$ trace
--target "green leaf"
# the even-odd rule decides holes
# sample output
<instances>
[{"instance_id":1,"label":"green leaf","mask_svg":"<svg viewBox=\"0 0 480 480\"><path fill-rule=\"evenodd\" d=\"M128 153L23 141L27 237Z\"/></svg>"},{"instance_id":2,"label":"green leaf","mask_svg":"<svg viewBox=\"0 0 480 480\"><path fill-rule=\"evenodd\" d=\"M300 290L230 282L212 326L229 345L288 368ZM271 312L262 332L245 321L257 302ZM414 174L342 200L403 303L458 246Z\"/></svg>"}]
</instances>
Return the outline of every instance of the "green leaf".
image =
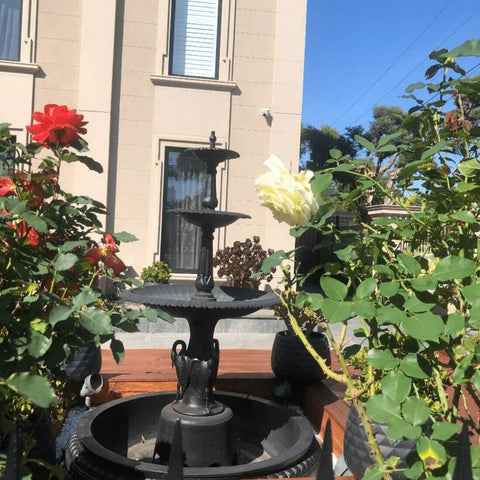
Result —
<instances>
[{"instance_id":1,"label":"green leaf","mask_svg":"<svg viewBox=\"0 0 480 480\"><path fill-rule=\"evenodd\" d=\"M31 330L30 339L28 346L28 352L35 358L39 358L43 356L48 350L52 344L52 339L43 335L39 332L35 330Z\"/></svg>"},{"instance_id":2,"label":"green leaf","mask_svg":"<svg viewBox=\"0 0 480 480\"><path fill-rule=\"evenodd\" d=\"M143 314L148 321L152 322L156 322L158 317L157 310L149 307L147 307L143 309Z\"/></svg>"},{"instance_id":3,"label":"green leaf","mask_svg":"<svg viewBox=\"0 0 480 480\"><path fill-rule=\"evenodd\" d=\"M440 467L444 464L447 458L446 452L444 448L438 441L430 439L425 437L421 437L417 443L417 451L421 459L424 463L428 465L428 468L432 469Z\"/></svg>"},{"instance_id":4,"label":"green leaf","mask_svg":"<svg viewBox=\"0 0 480 480\"><path fill-rule=\"evenodd\" d=\"M334 300L344 300L346 297L348 292L348 288L345 284L334 278L326 275L323 275L320 280L321 287L326 295L330 298Z\"/></svg>"},{"instance_id":5,"label":"green leaf","mask_svg":"<svg viewBox=\"0 0 480 480\"><path fill-rule=\"evenodd\" d=\"M413 426L401 418L394 417L389 423L387 430L387 434L391 441L398 441L403 439L403 438L415 440L421 436L422 431L421 427L417 426Z\"/></svg>"},{"instance_id":6,"label":"green leaf","mask_svg":"<svg viewBox=\"0 0 480 480\"><path fill-rule=\"evenodd\" d=\"M414 480L418 480L423 474L423 465L421 461L417 461L410 467L405 469L404 472L405 476L409 479Z\"/></svg>"},{"instance_id":7,"label":"green leaf","mask_svg":"<svg viewBox=\"0 0 480 480\"><path fill-rule=\"evenodd\" d=\"M474 386L477 391L480 391L480 370L476 370L471 379Z\"/></svg>"},{"instance_id":8,"label":"green leaf","mask_svg":"<svg viewBox=\"0 0 480 480\"><path fill-rule=\"evenodd\" d=\"M400 252L397 257L399 264L404 271L415 277L419 275L421 271L421 266L419 262L414 258L404 253Z\"/></svg>"},{"instance_id":9,"label":"green leaf","mask_svg":"<svg viewBox=\"0 0 480 480\"><path fill-rule=\"evenodd\" d=\"M480 283L470 285L466 286L462 289L462 294L469 304L472 305L477 303L480 302Z\"/></svg>"},{"instance_id":10,"label":"green leaf","mask_svg":"<svg viewBox=\"0 0 480 480\"><path fill-rule=\"evenodd\" d=\"M377 321L380 325L385 324L399 324L403 322L407 317L406 313L402 310L392 305L388 305L388 306L377 309L376 317Z\"/></svg>"},{"instance_id":11,"label":"green leaf","mask_svg":"<svg viewBox=\"0 0 480 480\"><path fill-rule=\"evenodd\" d=\"M71 308L64 305L61 305L54 307L51 311L49 315L49 322L51 326L55 326L58 322L64 321L68 319L72 313L73 310Z\"/></svg>"},{"instance_id":12,"label":"green leaf","mask_svg":"<svg viewBox=\"0 0 480 480\"><path fill-rule=\"evenodd\" d=\"M380 423L389 423L393 416L400 416L400 405L396 404L391 398L385 395L379 394L381 395L375 395L370 397L365 404L368 416L373 420Z\"/></svg>"},{"instance_id":13,"label":"green leaf","mask_svg":"<svg viewBox=\"0 0 480 480\"><path fill-rule=\"evenodd\" d=\"M420 161L422 161L426 159L443 150L447 145L447 141L445 140L440 140L440 141L422 153Z\"/></svg>"},{"instance_id":14,"label":"green leaf","mask_svg":"<svg viewBox=\"0 0 480 480\"><path fill-rule=\"evenodd\" d=\"M267 256L263 262L263 263L261 268L262 272L270 272L271 269L276 267L280 265L287 257L288 259L287 255L284 250L278 250L273 253L274 254Z\"/></svg>"},{"instance_id":15,"label":"green leaf","mask_svg":"<svg viewBox=\"0 0 480 480\"><path fill-rule=\"evenodd\" d=\"M164 311L159 309L157 312L158 317L165 321L166 321L169 323L173 323L175 322L175 318L173 317L168 313Z\"/></svg>"},{"instance_id":16,"label":"green leaf","mask_svg":"<svg viewBox=\"0 0 480 480\"><path fill-rule=\"evenodd\" d=\"M474 274L476 269L476 263L469 259L463 257L453 256L448 256L441 259L434 270L433 275L440 281L447 281L457 279L462 279Z\"/></svg>"},{"instance_id":17,"label":"green leaf","mask_svg":"<svg viewBox=\"0 0 480 480\"><path fill-rule=\"evenodd\" d=\"M464 193L469 192L476 189L480 188L480 186L474 183L467 183L462 181L457 184L455 188L457 192Z\"/></svg>"},{"instance_id":18,"label":"green leaf","mask_svg":"<svg viewBox=\"0 0 480 480\"><path fill-rule=\"evenodd\" d=\"M411 284L414 289L420 292L422 292L430 290L435 290L438 284L438 280L434 277L431 275L427 274L427 275L412 280Z\"/></svg>"},{"instance_id":19,"label":"green leaf","mask_svg":"<svg viewBox=\"0 0 480 480\"><path fill-rule=\"evenodd\" d=\"M21 212L20 217L23 218L28 225L38 232L43 233L47 231L48 230L48 226L46 222L40 217L29 211L26 211L22 213Z\"/></svg>"},{"instance_id":20,"label":"green leaf","mask_svg":"<svg viewBox=\"0 0 480 480\"><path fill-rule=\"evenodd\" d=\"M116 233L112 235L116 241L121 242L127 243L137 241L138 239L136 236L130 233L123 231L122 232Z\"/></svg>"},{"instance_id":21,"label":"green leaf","mask_svg":"<svg viewBox=\"0 0 480 480\"><path fill-rule=\"evenodd\" d=\"M71 253L62 253L57 256L57 257L54 263L54 268L58 271L64 271L68 270L74 266L79 260L79 259L75 254Z\"/></svg>"},{"instance_id":22,"label":"green leaf","mask_svg":"<svg viewBox=\"0 0 480 480\"><path fill-rule=\"evenodd\" d=\"M91 332L95 334L102 335L107 335L113 333L113 328L110 317L103 311L95 307L89 307L84 311L80 312L80 322L84 328Z\"/></svg>"},{"instance_id":23,"label":"green leaf","mask_svg":"<svg viewBox=\"0 0 480 480\"><path fill-rule=\"evenodd\" d=\"M389 298L393 297L394 296L398 293L400 286L398 282L382 282L380 285L380 292L384 297Z\"/></svg>"},{"instance_id":24,"label":"green leaf","mask_svg":"<svg viewBox=\"0 0 480 480\"><path fill-rule=\"evenodd\" d=\"M450 215L452 219L458 220L462 222L469 223L476 223L476 219L472 212L468 211L462 210L461 211L457 211L453 213Z\"/></svg>"},{"instance_id":25,"label":"green leaf","mask_svg":"<svg viewBox=\"0 0 480 480\"><path fill-rule=\"evenodd\" d=\"M410 93L415 90L422 88L423 88L427 85L425 83L421 82L415 82L417 83L413 83L408 86L405 91L408 93Z\"/></svg>"},{"instance_id":26,"label":"green leaf","mask_svg":"<svg viewBox=\"0 0 480 480\"><path fill-rule=\"evenodd\" d=\"M355 135L354 137L357 142L371 153L375 151L375 145L371 142L365 138L359 135Z\"/></svg>"},{"instance_id":27,"label":"green leaf","mask_svg":"<svg viewBox=\"0 0 480 480\"><path fill-rule=\"evenodd\" d=\"M355 301L351 303L352 313L366 319L373 319L376 315L376 310L374 302L364 301Z\"/></svg>"},{"instance_id":28,"label":"green leaf","mask_svg":"<svg viewBox=\"0 0 480 480\"><path fill-rule=\"evenodd\" d=\"M368 352L366 359L368 364L375 368L379 370L390 370L394 368L398 365L399 361L397 358L395 358L390 350L372 349Z\"/></svg>"},{"instance_id":29,"label":"green leaf","mask_svg":"<svg viewBox=\"0 0 480 480\"><path fill-rule=\"evenodd\" d=\"M392 270L388 267L384 265L374 265L372 268L373 270L381 275L383 275L390 279L392 279L394 278L394 274Z\"/></svg>"},{"instance_id":30,"label":"green leaf","mask_svg":"<svg viewBox=\"0 0 480 480\"><path fill-rule=\"evenodd\" d=\"M331 173L323 173L315 172L315 176L312 179L310 183L312 191L315 195L321 194L325 191L330 187L332 183L333 177Z\"/></svg>"},{"instance_id":31,"label":"green leaf","mask_svg":"<svg viewBox=\"0 0 480 480\"><path fill-rule=\"evenodd\" d=\"M324 297L320 294L311 294L307 296L308 302L308 306L310 309L315 311L321 309L323 305ZM297 304L298 308L303 308L304 304L300 306L298 305ZM300 294L296 296L296 299L300 299Z\"/></svg>"},{"instance_id":32,"label":"green leaf","mask_svg":"<svg viewBox=\"0 0 480 480\"><path fill-rule=\"evenodd\" d=\"M117 364L124 360L125 355L125 351L123 343L120 340L116 339L112 339L110 343L110 348L112 352L112 354Z\"/></svg>"},{"instance_id":33,"label":"green leaf","mask_svg":"<svg viewBox=\"0 0 480 480\"><path fill-rule=\"evenodd\" d=\"M428 370L423 362L419 362L419 359L416 354L412 353L408 353L404 358L400 360L400 370L406 375L413 378L421 379L425 379L430 376Z\"/></svg>"},{"instance_id":34,"label":"green leaf","mask_svg":"<svg viewBox=\"0 0 480 480\"><path fill-rule=\"evenodd\" d=\"M377 282L375 278L371 277L364 280L362 281L357 288L356 293L356 298L361 299L365 299L369 297L375 290Z\"/></svg>"},{"instance_id":35,"label":"green leaf","mask_svg":"<svg viewBox=\"0 0 480 480\"><path fill-rule=\"evenodd\" d=\"M397 147L395 145L391 144L387 144L376 149L376 152L379 153L392 153L397 151Z\"/></svg>"},{"instance_id":36,"label":"green leaf","mask_svg":"<svg viewBox=\"0 0 480 480\"><path fill-rule=\"evenodd\" d=\"M340 150L336 149L330 149L329 151L329 155L330 155L332 159L338 160L342 157L342 153Z\"/></svg>"},{"instance_id":37,"label":"green leaf","mask_svg":"<svg viewBox=\"0 0 480 480\"><path fill-rule=\"evenodd\" d=\"M413 396L406 399L402 406L402 412L405 419L409 423L414 426L418 426L422 425L426 422L430 415L430 410L423 399Z\"/></svg>"},{"instance_id":38,"label":"green leaf","mask_svg":"<svg viewBox=\"0 0 480 480\"><path fill-rule=\"evenodd\" d=\"M480 169L480 163L478 160L474 159L469 159L458 164L457 168L460 173L466 177L470 177L474 175L475 175L476 171Z\"/></svg>"},{"instance_id":39,"label":"green leaf","mask_svg":"<svg viewBox=\"0 0 480 480\"><path fill-rule=\"evenodd\" d=\"M411 379L399 371L395 371L391 370L381 381L382 389L382 393L393 400L395 403L400 404L407 398L410 393L411 387Z\"/></svg>"},{"instance_id":40,"label":"green leaf","mask_svg":"<svg viewBox=\"0 0 480 480\"><path fill-rule=\"evenodd\" d=\"M430 311L436 304L432 302L425 302L420 299L416 294L412 294L404 304L403 307L406 310L412 313L418 313Z\"/></svg>"},{"instance_id":41,"label":"green leaf","mask_svg":"<svg viewBox=\"0 0 480 480\"><path fill-rule=\"evenodd\" d=\"M470 309L470 317L468 321L469 325L474 328L478 330L480 329L480 302L476 302L478 303L473 304L471 308Z\"/></svg>"},{"instance_id":42,"label":"green leaf","mask_svg":"<svg viewBox=\"0 0 480 480\"><path fill-rule=\"evenodd\" d=\"M86 305L96 302L101 295L88 287L84 287L73 299L72 305L74 309L78 309Z\"/></svg>"},{"instance_id":43,"label":"green leaf","mask_svg":"<svg viewBox=\"0 0 480 480\"><path fill-rule=\"evenodd\" d=\"M437 440L445 441L451 438L456 432L460 430L460 425L451 423L442 422L442 423L436 421L433 425L433 430L431 436L432 439Z\"/></svg>"},{"instance_id":44,"label":"green leaf","mask_svg":"<svg viewBox=\"0 0 480 480\"><path fill-rule=\"evenodd\" d=\"M444 324L441 317L430 312L415 314L411 317L407 317L403 322L403 326L407 334L418 340L429 340L434 342L438 342L440 336L444 330Z\"/></svg>"},{"instance_id":45,"label":"green leaf","mask_svg":"<svg viewBox=\"0 0 480 480\"><path fill-rule=\"evenodd\" d=\"M64 243L58 247L58 251L61 253L67 253L75 249L76 248L83 246L87 244L87 241L83 240L84 241L68 241ZM56 248L53 246L52 244L52 248Z\"/></svg>"},{"instance_id":46,"label":"green leaf","mask_svg":"<svg viewBox=\"0 0 480 480\"><path fill-rule=\"evenodd\" d=\"M351 260L354 252L353 246L350 245L342 249L335 251L335 255L341 260L345 262L347 262Z\"/></svg>"},{"instance_id":47,"label":"green leaf","mask_svg":"<svg viewBox=\"0 0 480 480\"><path fill-rule=\"evenodd\" d=\"M455 369L453 373L452 378L454 385L458 385L466 383L469 379L472 374L472 361L475 355L471 354L463 358L459 365Z\"/></svg>"},{"instance_id":48,"label":"green leaf","mask_svg":"<svg viewBox=\"0 0 480 480\"><path fill-rule=\"evenodd\" d=\"M337 301L327 298L323 299L323 309L322 311L327 321L331 323L337 323L342 322L350 318L352 314L351 304L347 302L341 302Z\"/></svg>"},{"instance_id":49,"label":"green leaf","mask_svg":"<svg viewBox=\"0 0 480 480\"><path fill-rule=\"evenodd\" d=\"M57 401L54 390L48 381L43 377L30 373L23 372L10 375L5 382L10 389L27 398L33 403L42 408L47 408Z\"/></svg>"},{"instance_id":50,"label":"green leaf","mask_svg":"<svg viewBox=\"0 0 480 480\"><path fill-rule=\"evenodd\" d=\"M476 57L480 56L480 40L474 39L465 41L462 45L460 45L441 55L445 58L452 57L454 58L466 56L476 56Z\"/></svg>"},{"instance_id":51,"label":"green leaf","mask_svg":"<svg viewBox=\"0 0 480 480\"><path fill-rule=\"evenodd\" d=\"M365 471L363 476L363 480L382 480L383 478L383 472L381 468L378 464L374 464L374 465L368 467Z\"/></svg>"},{"instance_id":52,"label":"green leaf","mask_svg":"<svg viewBox=\"0 0 480 480\"><path fill-rule=\"evenodd\" d=\"M465 326L465 320L463 316L458 312L449 315L448 316L444 332L446 335L450 335L455 334L462 330Z\"/></svg>"},{"instance_id":53,"label":"green leaf","mask_svg":"<svg viewBox=\"0 0 480 480\"><path fill-rule=\"evenodd\" d=\"M83 164L87 166L89 169L98 173L103 173L103 166L92 158L87 156L78 156L78 161Z\"/></svg>"}]
</instances>

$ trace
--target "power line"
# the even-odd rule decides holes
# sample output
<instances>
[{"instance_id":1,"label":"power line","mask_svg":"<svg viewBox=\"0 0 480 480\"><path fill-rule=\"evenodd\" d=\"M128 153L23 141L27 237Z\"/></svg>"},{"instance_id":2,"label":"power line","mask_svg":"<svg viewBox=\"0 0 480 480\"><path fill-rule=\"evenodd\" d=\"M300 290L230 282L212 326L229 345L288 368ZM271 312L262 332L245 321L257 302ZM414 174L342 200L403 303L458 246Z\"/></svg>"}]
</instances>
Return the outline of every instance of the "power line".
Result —
<instances>
[{"instance_id":1,"label":"power line","mask_svg":"<svg viewBox=\"0 0 480 480\"><path fill-rule=\"evenodd\" d=\"M399 61L407 52L423 35L441 15L450 5L454 0L450 0L446 5L430 22L422 31L405 49L400 55L379 77L357 98L352 105L345 110L333 123L332 127L351 110L360 100L376 86L379 82Z\"/></svg>"},{"instance_id":2,"label":"power line","mask_svg":"<svg viewBox=\"0 0 480 480\"><path fill-rule=\"evenodd\" d=\"M374 105L378 104L397 88L401 84L415 71L423 64L429 59L425 58L412 69L384 95L378 100L374 102ZM452 33L439 44L436 46L434 50L438 50L440 48L456 33L480 10L480 5L459 25L457 27ZM359 116L352 122L353 125L365 115L371 111L371 107L369 107Z\"/></svg>"}]
</instances>

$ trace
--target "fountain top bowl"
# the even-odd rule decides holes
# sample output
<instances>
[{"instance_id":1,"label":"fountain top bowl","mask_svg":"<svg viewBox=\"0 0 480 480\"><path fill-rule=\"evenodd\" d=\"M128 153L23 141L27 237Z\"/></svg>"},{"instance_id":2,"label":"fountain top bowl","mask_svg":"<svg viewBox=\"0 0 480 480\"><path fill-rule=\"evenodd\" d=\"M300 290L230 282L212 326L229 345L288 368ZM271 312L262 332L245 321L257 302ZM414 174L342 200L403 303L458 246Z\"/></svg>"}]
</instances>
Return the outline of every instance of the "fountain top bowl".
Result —
<instances>
[{"instance_id":1,"label":"fountain top bowl","mask_svg":"<svg viewBox=\"0 0 480 480\"><path fill-rule=\"evenodd\" d=\"M193 157L194 158L201 159L213 165L217 165L229 159L234 159L240 156L238 152L231 150L227 149L205 148L196 148L194 149L188 149L183 152L182 155L185 158Z\"/></svg>"},{"instance_id":2,"label":"fountain top bowl","mask_svg":"<svg viewBox=\"0 0 480 480\"><path fill-rule=\"evenodd\" d=\"M280 303L278 296L274 291L263 291L223 286L215 286L212 292L215 301L192 298L197 292L195 285L173 284L157 284L128 290L122 293L121 299L132 302L160 308L175 316L187 318L208 314L209 317L224 318L244 316L264 308L270 308Z\"/></svg>"}]
</instances>

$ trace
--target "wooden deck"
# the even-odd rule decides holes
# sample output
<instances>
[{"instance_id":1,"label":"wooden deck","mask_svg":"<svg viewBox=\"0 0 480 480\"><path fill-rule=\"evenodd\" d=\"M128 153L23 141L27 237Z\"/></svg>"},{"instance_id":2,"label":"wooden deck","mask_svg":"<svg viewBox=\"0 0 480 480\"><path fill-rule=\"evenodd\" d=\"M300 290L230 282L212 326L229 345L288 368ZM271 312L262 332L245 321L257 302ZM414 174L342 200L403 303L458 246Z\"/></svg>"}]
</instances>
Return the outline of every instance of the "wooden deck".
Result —
<instances>
[{"instance_id":1,"label":"wooden deck","mask_svg":"<svg viewBox=\"0 0 480 480\"><path fill-rule=\"evenodd\" d=\"M140 349L142 350L127 350L124 361L120 364L116 364L109 350L102 350L102 375L104 379L104 387L101 393L92 397L92 402L97 405L113 399L149 392L176 390L176 376L170 360L170 350ZM270 350L243 350L230 349L221 351L218 376L216 384L216 390L246 393L272 400L272 388L275 378L270 366ZM349 409L348 405L343 401L343 387L330 379L325 382L302 387L296 391L296 400L310 420L315 430L322 434L328 419L331 421L334 453L338 458L343 449L344 429ZM335 369L335 360L331 361ZM341 477L345 480L352 477Z\"/></svg>"}]
</instances>

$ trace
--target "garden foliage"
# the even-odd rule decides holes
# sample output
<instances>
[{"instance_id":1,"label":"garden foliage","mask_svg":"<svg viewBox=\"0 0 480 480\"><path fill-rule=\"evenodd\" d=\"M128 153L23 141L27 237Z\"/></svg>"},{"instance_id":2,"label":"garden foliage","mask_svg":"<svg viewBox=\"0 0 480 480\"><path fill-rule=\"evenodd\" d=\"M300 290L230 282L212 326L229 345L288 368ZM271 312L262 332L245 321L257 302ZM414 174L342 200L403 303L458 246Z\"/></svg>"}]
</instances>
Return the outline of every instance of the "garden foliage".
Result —
<instances>
[{"instance_id":1,"label":"garden foliage","mask_svg":"<svg viewBox=\"0 0 480 480\"><path fill-rule=\"evenodd\" d=\"M474 478L480 478L480 450L478 446L480 398L480 337L478 332L480 325L480 77L469 77L456 60L464 56L480 57L480 41L468 41L456 49L433 52L430 57L435 63L426 71L426 80L408 87L406 96L414 101L402 128L409 132L398 144L395 133L381 137L374 143L362 137L356 138L370 153L371 157L402 154L411 160L401 168L395 187L389 190L359 169L355 161L345 162L341 151L331 150L330 168L317 172L311 182L312 191L318 194L331 188L335 172L347 171L357 179L353 192L343 194L342 200L360 199L374 186L396 205L403 207L406 218L379 218L363 225L363 231L347 247L336 251L337 261L324 265L326 273L320 278L321 293L312 294L304 291L296 294L296 305L322 311L325 320L322 324L340 361L341 373L331 371L317 355L317 360L331 377L346 384L348 394L361 415L376 463L364 474L366 479L390 478L396 467L396 459L385 459L377 448L370 421L389 424L387 432L391 442L403 438L416 440L416 451L404 473L409 478L452 478L459 447L459 433L464 422L470 428ZM332 198L313 213L310 221L292 228L291 233L297 237L309 227L327 233L337 233L330 221ZM354 333L362 342L358 345L350 345L345 337L345 329L352 318L359 318L362 326ZM278 251L264 263L265 270L289 257L288 253ZM290 318L292 326L315 357L291 311ZM343 331L339 337L333 337L330 324L343 324ZM414 194L420 211L410 211L408 198ZM305 279L286 279L287 290ZM360 368L360 375L352 373L352 367ZM418 89L426 90L422 97Z\"/></svg>"}]
</instances>

